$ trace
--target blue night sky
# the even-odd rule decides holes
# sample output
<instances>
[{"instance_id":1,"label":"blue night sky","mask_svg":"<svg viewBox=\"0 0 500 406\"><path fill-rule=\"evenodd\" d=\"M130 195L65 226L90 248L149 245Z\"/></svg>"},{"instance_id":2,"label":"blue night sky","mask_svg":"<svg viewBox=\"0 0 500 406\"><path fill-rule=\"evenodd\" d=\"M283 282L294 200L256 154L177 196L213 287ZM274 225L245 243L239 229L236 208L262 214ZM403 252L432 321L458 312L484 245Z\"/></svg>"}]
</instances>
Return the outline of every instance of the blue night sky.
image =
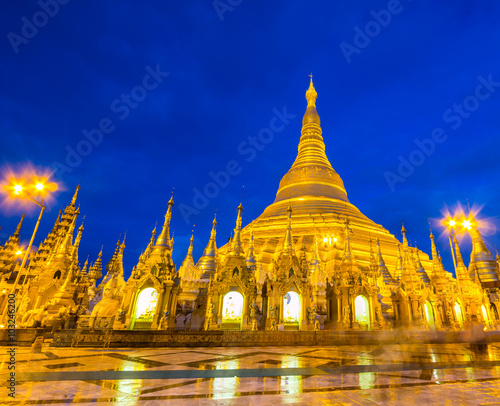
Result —
<instances>
[{"instance_id":1,"label":"blue night sky","mask_svg":"<svg viewBox=\"0 0 500 406\"><path fill-rule=\"evenodd\" d=\"M47 235L60 208L68 205L76 185L81 184L79 199L85 230L80 248L80 261L93 261L104 244L104 264L111 258L117 239L126 232L125 272L128 276L147 244L156 221L161 226L173 186L175 205L171 227L175 232L174 261L181 265L195 223L195 261L207 243L215 209L218 214L218 246L222 246L231 234L243 186L244 226L261 214L265 207L273 202L280 180L292 164L296 154L310 71L313 75L327 155L344 182L350 201L369 217L399 237L403 220L410 240L429 253L428 219L439 219L445 204L453 208L458 202L482 205L481 218L489 218L492 226L482 231L491 250L499 242L494 219L500 213L498 180L500 173L498 138L500 127L500 3L493 1L399 1L279 2L239 0L201 1L119 1L4 1L0 18L0 127L2 167L20 170L28 161L39 167L55 167L64 184L43 217L35 246ZM0 244L13 232L24 208L3 205L0 214ZM220 191L210 190L208 200L194 203L195 189L203 193L212 176L238 163ZM277 111L286 123L263 143L251 145L262 129L268 128ZM28 214L21 238L28 242L38 214L36 206ZM445 235L437 240L447 269L452 272L450 249ZM97 145L87 143L84 133L89 131ZM98 128L105 130L101 142L96 142ZM428 154L419 153L418 142L424 143ZM463 253L470 251L470 241L464 240ZM435 235L444 231L434 224ZM186 215L189 206L198 212Z\"/></svg>"}]
</instances>

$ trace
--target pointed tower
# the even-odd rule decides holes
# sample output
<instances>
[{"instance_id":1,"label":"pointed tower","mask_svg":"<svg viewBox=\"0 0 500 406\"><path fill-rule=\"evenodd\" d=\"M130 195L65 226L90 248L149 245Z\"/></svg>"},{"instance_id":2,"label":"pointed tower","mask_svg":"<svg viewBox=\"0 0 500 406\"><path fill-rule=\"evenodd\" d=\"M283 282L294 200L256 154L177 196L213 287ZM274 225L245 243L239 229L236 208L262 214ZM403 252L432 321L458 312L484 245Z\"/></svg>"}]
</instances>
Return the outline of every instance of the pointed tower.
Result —
<instances>
[{"instance_id":1,"label":"pointed tower","mask_svg":"<svg viewBox=\"0 0 500 406\"><path fill-rule=\"evenodd\" d=\"M283 244L283 247L282 252L290 255L294 254L294 250L293 243L291 226L292 220L291 218L292 210L291 206L289 205L287 210L288 218L287 227Z\"/></svg>"},{"instance_id":2,"label":"pointed tower","mask_svg":"<svg viewBox=\"0 0 500 406\"><path fill-rule=\"evenodd\" d=\"M298 150L298 154L294 163L286 175L282 178L276 198L275 203L287 200L293 198L297 198L305 195L327 197L343 201L348 202L347 194L341 178L333 169L325 153L325 146L322 135L322 130L320 126L320 119L316 109L316 105L317 93L314 87L311 74L310 86L306 93L307 108L302 121L302 130Z\"/></svg>"},{"instance_id":3,"label":"pointed tower","mask_svg":"<svg viewBox=\"0 0 500 406\"><path fill-rule=\"evenodd\" d=\"M181 267L179 268L178 275L182 280L195 279L197 278L193 256L193 247L194 235L193 233L190 239L190 243L187 254L185 258L182 263Z\"/></svg>"},{"instance_id":4,"label":"pointed tower","mask_svg":"<svg viewBox=\"0 0 500 406\"><path fill-rule=\"evenodd\" d=\"M242 217L242 213L243 207L241 203L240 204L237 209L238 211L236 223L236 226L234 230L234 235L231 242L231 246L230 255L236 256L240 256L244 253L243 252L241 241L241 233Z\"/></svg>"},{"instance_id":5,"label":"pointed tower","mask_svg":"<svg viewBox=\"0 0 500 406\"><path fill-rule=\"evenodd\" d=\"M473 218L470 221L471 227L469 231L472 238L472 244L473 246L471 256L471 261L469 265L469 271L472 278L472 272L476 271L480 280L481 284L498 282L499 280L496 271L496 263L491 253L487 248L477 227L477 222L470 213L469 218Z\"/></svg>"},{"instance_id":6,"label":"pointed tower","mask_svg":"<svg viewBox=\"0 0 500 406\"><path fill-rule=\"evenodd\" d=\"M167 211L165 215L165 219L163 227L161 232L156 242L154 249L155 252L169 250L171 251L172 247L172 243L169 232L170 227L170 223L172 215L172 209L174 205L173 195L168 202L168 207Z\"/></svg>"},{"instance_id":7,"label":"pointed tower","mask_svg":"<svg viewBox=\"0 0 500 406\"><path fill-rule=\"evenodd\" d=\"M249 246L247 255L246 260L247 268L252 269L250 270L255 270L256 265L256 261L254 251L254 243L253 230L251 230Z\"/></svg>"},{"instance_id":8,"label":"pointed tower","mask_svg":"<svg viewBox=\"0 0 500 406\"><path fill-rule=\"evenodd\" d=\"M424 282L427 287L430 283L430 279L421 262L418 248L415 245L415 264L417 271L417 273L419 276Z\"/></svg>"},{"instance_id":9,"label":"pointed tower","mask_svg":"<svg viewBox=\"0 0 500 406\"><path fill-rule=\"evenodd\" d=\"M16 261L20 257L17 253L19 250L20 237L19 235L25 215L23 214L13 234L9 238L2 249L0 249L0 274L7 273L12 271Z\"/></svg>"},{"instance_id":10,"label":"pointed tower","mask_svg":"<svg viewBox=\"0 0 500 406\"><path fill-rule=\"evenodd\" d=\"M378 237L376 241L377 245L377 255L378 269L381 273L385 284L387 285L391 285L395 286L397 284L396 282L390 273L386 265L381 252L380 242Z\"/></svg>"},{"instance_id":11,"label":"pointed tower","mask_svg":"<svg viewBox=\"0 0 500 406\"><path fill-rule=\"evenodd\" d=\"M203 253L202 257L198 260L197 266L202 272L202 278L208 279L215 274L217 265L217 257L216 234L216 224L217 226L216 216L214 216L213 224L209 241Z\"/></svg>"},{"instance_id":12,"label":"pointed tower","mask_svg":"<svg viewBox=\"0 0 500 406\"><path fill-rule=\"evenodd\" d=\"M469 275L467 268L464 263L461 253L458 241L456 237L453 238L453 243L455 251L456 257L456 275L457 279L461 282L466 280L470 281L472 280Z\"/></svg>"}]
</instances>

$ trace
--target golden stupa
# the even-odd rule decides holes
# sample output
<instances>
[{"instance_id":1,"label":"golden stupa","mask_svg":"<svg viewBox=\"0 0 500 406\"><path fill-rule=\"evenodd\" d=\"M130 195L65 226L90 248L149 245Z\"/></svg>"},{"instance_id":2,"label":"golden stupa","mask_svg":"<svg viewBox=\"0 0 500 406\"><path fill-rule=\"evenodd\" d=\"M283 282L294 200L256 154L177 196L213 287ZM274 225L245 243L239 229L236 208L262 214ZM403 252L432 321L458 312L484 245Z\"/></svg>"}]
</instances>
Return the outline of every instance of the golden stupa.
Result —
<instances>
[{"instance_id":1,"label":"golden stupa","mask_svg":"<svg viewBox=\"0 0 500 406\"><path fill-rule=\"evenodd\" d=\"M301 135L296 158L290 169L281 179L274 203L267 207L262 214L243 229L241 235L243 246L248 247L251 229L253 233L255 254L261 263L266 264L270 263L283 244L287 225L287 207L292 206L292 228L294 244L298 252L302 251L312 252L316 239L321 260L329 263L327 270L341 260L345 222L349 221L351 232L351 249L354 257L360 265L368 265L370 261L370 240L372 240L372 250L378 238L387 267L394 268L401 259L400 243L388 230L368 218L354 205L349 201L344 184L340 176L333 168L325 152L325 145L320 124L320 118L316 109L317 94L311 76L310 85L306 93L307 108L303 117ZM422 266L430 272L432 265L427 254L419 252ZM219 248L219 254L223 257L227 252L229 245Z\"/></svg>"}]
</instances>

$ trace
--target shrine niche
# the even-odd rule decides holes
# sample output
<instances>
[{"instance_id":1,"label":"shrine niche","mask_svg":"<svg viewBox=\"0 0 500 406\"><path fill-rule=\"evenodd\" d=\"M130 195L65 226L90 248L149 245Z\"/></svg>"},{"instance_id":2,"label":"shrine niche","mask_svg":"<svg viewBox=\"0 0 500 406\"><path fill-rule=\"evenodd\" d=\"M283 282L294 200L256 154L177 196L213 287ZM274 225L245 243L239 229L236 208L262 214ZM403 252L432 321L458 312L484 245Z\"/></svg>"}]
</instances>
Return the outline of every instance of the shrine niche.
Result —
<instances>
[{"instance_id":1,"label":"shrine niche","mask_svg":"<svg viewBox=\"0 0 500 406\"><path fill-rule=\"evenodd\" d=\"M144 288L139 294L137 299L136 306L135 315L130 329L145 329L150 328L153 321L156 310L157 303L158 299L158 293L156 289L152 288Z\"/></svg>"}]
</instances>

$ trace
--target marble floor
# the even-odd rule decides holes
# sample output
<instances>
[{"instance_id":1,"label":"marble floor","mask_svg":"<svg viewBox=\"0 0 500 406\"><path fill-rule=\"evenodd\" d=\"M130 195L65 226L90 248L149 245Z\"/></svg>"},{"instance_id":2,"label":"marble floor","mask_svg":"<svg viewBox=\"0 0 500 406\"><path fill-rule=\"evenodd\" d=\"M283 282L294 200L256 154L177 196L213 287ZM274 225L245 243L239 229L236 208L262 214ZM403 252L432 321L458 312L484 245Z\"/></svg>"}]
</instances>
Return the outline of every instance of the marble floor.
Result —
<instances>
[{"instance_id":1,"label":"marble floor","mask_svg":"<svg viewBox=\"0 0 500 406\"><path fill-rule=\"evenodd\" d=\"M15 355L15 398L7 396L10 389L8 366L11 358L6 347L0 347L0 404L29 405L63 404L92 405L101 404L142 405L311 405L500 405L500 342L479 347L463 344L417 344L370 346L300 347L150 348L114 349L56 348L45 345L40 354L30 354L30 348L17 348Z\"/></svg>"}]
</instances>

